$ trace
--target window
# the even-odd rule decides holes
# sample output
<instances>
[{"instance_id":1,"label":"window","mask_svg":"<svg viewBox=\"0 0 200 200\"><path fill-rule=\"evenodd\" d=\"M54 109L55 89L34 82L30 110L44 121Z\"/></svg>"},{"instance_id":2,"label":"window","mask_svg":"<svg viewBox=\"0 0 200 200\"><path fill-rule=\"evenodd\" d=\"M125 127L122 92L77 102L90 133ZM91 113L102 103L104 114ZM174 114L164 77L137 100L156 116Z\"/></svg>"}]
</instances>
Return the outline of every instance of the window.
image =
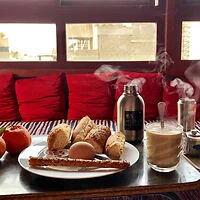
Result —
<instances>
[{"instance_id":1,"label":"window","mask_svg":"<svg viewBox=\"0 0 200 200\"><path fill-rule=\"evenodd\" d=\"M179 21L182 26L181 33L181 60L199 60L200 58L200 54L199 50L200 44L200 36L199 38L200 32L200 15L199 11L200 7L200 1L198 0L182 0L180 4L180 7L178 7L178 23Z\"/></svg>"},{"instance_id":2,"label":"window","mask_svg":"<svg viewBox=\"0 0 200 200\"><path fill-rule=\"evenodd\" d=\"M69 69L82 70L95 69L97 65L106 64L110 64L122 66L126 69L144 67L149 69L156 60L156 56L165 46L164 32L165 28L164 24L165 20L165 1L159 0L49 0L42 1L28 0L30 1L21 0L17 2L13 0L7 1L0 1L0 7L3 8L0 13L0 61L5 63L1 67L12 68L24 68L28 67L33 68ZM83 31L79 32L80 26ZM69 2L72 4L63 4Z\"/></svg>"},{"instance_id":3,"label":"window","mask_svg":"<svg viewBox=\"0 0 200 200\"><path fill-rule=\"evenodd\" d=\"M194 22L185 21L183 22L182 23L182 41L181 58L183 60L199 60L200 58L200 53L199 49L200 45L200 21Z\"/></svg>"},{"instance_id":4,"label":"window","mask_svg":"<svg viewBox=\"0 0 200 200\"><path fill-rule=\"evenodd\" d=\"M109 23L75 24L66 24L66 30L67 52L67 61L155 61L156 57L157 31L157 24L152 22L140 22L136 23Z\"/></svg>"},{"instance_id":5,"label":"window","mask_svg":"<svg viewBox=\"0 0 200 200\"><path fill-rule=\"evenodd\" d=\"M0 61L56 61L57 57L56 40L56 24L34 24L12 23L0 23Z\"/></svg>"}]
</instances>

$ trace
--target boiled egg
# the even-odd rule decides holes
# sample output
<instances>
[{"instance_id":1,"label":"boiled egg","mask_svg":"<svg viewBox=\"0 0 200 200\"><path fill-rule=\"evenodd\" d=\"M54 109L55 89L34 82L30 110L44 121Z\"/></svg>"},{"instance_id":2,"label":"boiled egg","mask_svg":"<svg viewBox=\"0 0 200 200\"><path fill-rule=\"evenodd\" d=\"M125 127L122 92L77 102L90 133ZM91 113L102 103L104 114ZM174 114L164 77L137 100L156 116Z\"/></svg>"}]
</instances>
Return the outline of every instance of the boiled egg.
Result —
<instances>
[{"instance_id":1,"label":"boiled egg","mask_svg":"<svg viewBox=\"0 0 200 200\"><path fill-rule=\"evenodd\" d=\"M94 147L90 144L86 142L80 141L81 142L77 142L73 144L72 145L69 149L69 158L74 159L81 159L90 160L94 159L95 155L95 151Z\"/></svg>"}]
</instances>

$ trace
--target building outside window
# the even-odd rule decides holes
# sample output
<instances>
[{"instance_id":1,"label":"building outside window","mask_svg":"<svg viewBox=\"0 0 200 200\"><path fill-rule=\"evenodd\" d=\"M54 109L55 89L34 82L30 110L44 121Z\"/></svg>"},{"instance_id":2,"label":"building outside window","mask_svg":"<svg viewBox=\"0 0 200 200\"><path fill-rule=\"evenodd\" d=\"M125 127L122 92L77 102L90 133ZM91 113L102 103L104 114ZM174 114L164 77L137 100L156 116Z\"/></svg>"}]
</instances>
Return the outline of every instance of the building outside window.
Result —
<instances>
[{"instance_id":1,"label":"building outside window","mask_svg":"<svg viewBox=\"0 0 200 200\"><path fill-rule=\"evenodd\" d=\"M157 24L153 22L142 22L138 23L104 23L82 24L66 24L67 57L67 61L132 61L154 61L156 58L157 31Z\"/></svg>"}]
</instances>

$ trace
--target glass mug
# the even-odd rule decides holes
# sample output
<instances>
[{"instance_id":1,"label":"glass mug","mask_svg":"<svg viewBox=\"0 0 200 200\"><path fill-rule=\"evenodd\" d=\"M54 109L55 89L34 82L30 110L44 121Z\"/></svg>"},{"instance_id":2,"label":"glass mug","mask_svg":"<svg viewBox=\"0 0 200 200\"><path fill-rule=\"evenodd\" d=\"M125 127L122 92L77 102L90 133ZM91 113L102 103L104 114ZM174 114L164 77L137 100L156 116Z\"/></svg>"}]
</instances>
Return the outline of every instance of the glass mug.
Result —
<instances>
[{"instance_id":1,"label":"glass mug","mask_svg":"<svg viewBox=\"0 0 200 200\"><path fill-rule=\"evenodd\" d=\"M147 161L149 166L153 169L160 172L169 172L175 170L178 166L180 161L180 157L182 152L182 139L183 127L180 125L172 123L165 123L165 124L164 128L161 128L161 124L158 122L153 122L155 123L150 123L146 125L147 147Z\"/></svg>"}]
</instances>

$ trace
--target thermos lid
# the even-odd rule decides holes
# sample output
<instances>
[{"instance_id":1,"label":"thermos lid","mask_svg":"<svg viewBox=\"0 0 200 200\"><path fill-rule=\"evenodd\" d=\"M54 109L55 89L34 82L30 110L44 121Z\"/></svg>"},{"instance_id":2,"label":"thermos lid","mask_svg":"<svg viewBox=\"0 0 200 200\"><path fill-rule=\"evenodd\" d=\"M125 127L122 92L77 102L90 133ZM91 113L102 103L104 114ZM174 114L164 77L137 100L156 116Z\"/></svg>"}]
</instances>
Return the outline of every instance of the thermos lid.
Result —
<instances>
[{"instance_id":1,"label":"thermos lid","mask_svg":"<svg viewBox=\"0 0 200 200\"><path fill-rule=\"evenodd\" d=\"M180 103L189 104L195 104L196 103L195 99L187 98L180 98L179 101Z\"/></svg>"},{"instance_id":2,"label":"thermos lid","mask_svg":"<svg viewBox=\"0 0 200 200\"><path fill-rule=\"evenodd\" d=\"M124 92L127 94L136 94L137 92L137 85L135 84L128 84L124 85Z\"/></svg>"}]
</instances>

